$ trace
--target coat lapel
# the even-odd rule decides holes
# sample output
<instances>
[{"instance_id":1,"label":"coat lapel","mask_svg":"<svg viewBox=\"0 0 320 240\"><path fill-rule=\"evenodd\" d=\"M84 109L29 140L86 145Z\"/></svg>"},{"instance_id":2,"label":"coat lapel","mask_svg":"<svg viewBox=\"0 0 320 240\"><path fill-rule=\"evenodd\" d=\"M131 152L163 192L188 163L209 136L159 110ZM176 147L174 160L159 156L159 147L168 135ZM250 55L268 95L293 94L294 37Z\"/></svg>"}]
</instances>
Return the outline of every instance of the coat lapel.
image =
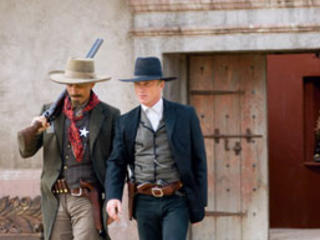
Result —
<instances>
[{"instance_id":1,"label":"coat lapel","mask_svg":"<svg viewBox=\"0 0 320 240\"><path fill-rule=\"evenodd\" d=\"M98 135L103 122L105 118L105 114L102 113L101 105L99 103L94 109L93 107L91 114L90 113L89 127L89 131L90 131L89 135L90 153L92 153L93 149L94 143Z\"/></svg>"},{"instance_id":2,"label":"coat lapel","mask_svg":"<svg viewBox=\"0 0 320 240\"><path fill-rule=\"evenodd\" d=\"M166 125L166 129L169 140L171 140L171 139L173 132L176 119L175 109L173 105L168 101L165 99L163 99L164 105L164 113L163 113L165 125Z\"/></svg>"},{"instance_id":3,"label":"coat lapel","mask_svg":"<svg viewBox=\"0 0 320 240\"><path fill-rule=\"evenodd\" d=\"M131 112L132 113L128 116L127 121L125 124L126 129L127 143L129 152L129 156L131 156L134 152L134 145L137 132L138 124L139 126L140 117L141 107L139 106Z\"/></svg>"}]
</instances>

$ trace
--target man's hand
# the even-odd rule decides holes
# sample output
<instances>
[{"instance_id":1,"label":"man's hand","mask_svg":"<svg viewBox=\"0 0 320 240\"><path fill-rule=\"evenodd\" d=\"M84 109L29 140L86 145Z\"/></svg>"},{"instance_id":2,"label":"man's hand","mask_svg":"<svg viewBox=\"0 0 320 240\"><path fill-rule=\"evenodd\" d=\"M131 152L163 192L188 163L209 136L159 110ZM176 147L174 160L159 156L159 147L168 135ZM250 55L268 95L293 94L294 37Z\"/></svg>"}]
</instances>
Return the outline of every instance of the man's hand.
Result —
<instances>
[{"instance_id":1,"label":"man's hand","mask_svg":"<svg viewBox=\"0 0 320 240\"><path fill-rule=\"evenodd\" d=\"M38 133L41 133L47 129L50 125L47 121L47 119L43 116L39 116L34 118L33 119L31 123L31 125L33 125L37 124L37 122L41 123L41 127L38 129Z\"/></svg>"},{"instance_id":2,"label":"man's hand","mask_svg":"<svg viewBox=\"0 0 320 240\"><path fill-rule=\"evenodd\" d=\"M121 218L119 218L119 214L121 214L122 210L122 208L120 200L116 199L112 199L107 202L106 210L108 214L108 216L114 220L118 220L117 221Z\"/></svg>"}]
</instances>

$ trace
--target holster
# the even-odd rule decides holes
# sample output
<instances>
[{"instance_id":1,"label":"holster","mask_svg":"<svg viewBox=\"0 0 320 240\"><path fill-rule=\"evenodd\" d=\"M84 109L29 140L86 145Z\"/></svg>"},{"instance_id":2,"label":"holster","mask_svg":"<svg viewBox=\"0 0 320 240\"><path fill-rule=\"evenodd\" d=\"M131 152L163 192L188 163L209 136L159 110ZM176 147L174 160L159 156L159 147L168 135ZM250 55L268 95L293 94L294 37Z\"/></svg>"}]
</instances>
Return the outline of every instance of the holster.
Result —
<instances>
[{"instance_id":1,"label":"holster","mask_svg":"<svg viewBox=\"0 0 320 240\"><path fill-rule=\"evenodd\" d=\"M132 220L133 216L133 212L134 196L136 191L135 184L132 180L128 180L127 182L128 190L128 212L129 220Z\"/></svg>"},{"instance_id":2,"label":"holster","mask_svg":"<svg viewBox=\"0 0 320 240\"><path fill-rule=\"evenodd\" d=\"M87 197L88 199L91 203L93 207L93 211L94 221L96 229L101 237L106 237L106 233L103 226L102 222L103 217L102 216L102 208L101 210L102 202L101 192L98 188L91 184L87 182L80 180L80 187L83 188L83 196Z\"/></svg>"}]
</instances>

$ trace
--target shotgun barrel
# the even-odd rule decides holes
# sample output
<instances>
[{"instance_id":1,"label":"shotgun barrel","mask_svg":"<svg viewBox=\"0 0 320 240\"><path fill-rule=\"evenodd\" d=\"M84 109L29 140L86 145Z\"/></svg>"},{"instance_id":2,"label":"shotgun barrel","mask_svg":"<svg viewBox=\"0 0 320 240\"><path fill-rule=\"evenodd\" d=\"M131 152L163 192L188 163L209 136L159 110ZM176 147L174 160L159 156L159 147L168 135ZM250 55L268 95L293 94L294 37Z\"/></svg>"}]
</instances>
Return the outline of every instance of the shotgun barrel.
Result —
<instances>
[{"instance_id":1,"label":"shotgun barrel","mask_svg":"<svg viewBox=\"0 0 320 240\"><path fill-rule=\"evenodd\" d=\"M89 51L86 56L86 58L93 58L101 46L104 40L101 38L97 38L93 45Z\"/></svg>"},{"instance_id":2,"label":"shotgun barrel","mask_svg":"<svg viewBox=\"0 0 320 240\"><path fill-rule=\"evenodd\" d=\"M48 109L42 113L42 117L43 115L47 120L48 123L51 123L60 112L61 111L64 100L65 97L67 93L65 89L58 97L54 103L52 103Z\"/></svg>"}]
</instances>

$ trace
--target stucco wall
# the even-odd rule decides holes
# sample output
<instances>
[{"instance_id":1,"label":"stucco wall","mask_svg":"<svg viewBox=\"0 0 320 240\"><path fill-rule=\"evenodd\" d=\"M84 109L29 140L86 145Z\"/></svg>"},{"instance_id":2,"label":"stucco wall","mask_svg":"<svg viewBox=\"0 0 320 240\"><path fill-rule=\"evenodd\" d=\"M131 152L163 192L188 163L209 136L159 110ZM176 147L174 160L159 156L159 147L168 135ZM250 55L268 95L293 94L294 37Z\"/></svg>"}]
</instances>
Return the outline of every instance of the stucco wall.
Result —
<instances>
[{"instance_id":1,"label":"stucco wall","mask_svg":"<svg viewBox=\"0 0 320 240\"><path fill-rule=\"evenodd\" d=\"M69 56L75 56L84 57L97 37L102 37L105 41L96 56L96 69L98 73L105 73L114 77L111 81L97 84L95 90L101 99L119 108L124 112L132 107L136 102L129 85L119 84L117 79L121 76L131 75L133 66L132 55L132 42L128 32L131 25L131 14L125 0L97 0L93 1L75 0L27 0L12 0L8 1L0 1L0 50L2 58L0 66L0 112L1 116L0 123L0 169L35 168L41 168L41 153L30 159L21 159L18 154L16 140L16 132L30 123L32 117L38 114L43 103L53 101L65 86L53 83L48 79L47 72L51 70L63 69Z\"/></svg>"}]
</instances>

